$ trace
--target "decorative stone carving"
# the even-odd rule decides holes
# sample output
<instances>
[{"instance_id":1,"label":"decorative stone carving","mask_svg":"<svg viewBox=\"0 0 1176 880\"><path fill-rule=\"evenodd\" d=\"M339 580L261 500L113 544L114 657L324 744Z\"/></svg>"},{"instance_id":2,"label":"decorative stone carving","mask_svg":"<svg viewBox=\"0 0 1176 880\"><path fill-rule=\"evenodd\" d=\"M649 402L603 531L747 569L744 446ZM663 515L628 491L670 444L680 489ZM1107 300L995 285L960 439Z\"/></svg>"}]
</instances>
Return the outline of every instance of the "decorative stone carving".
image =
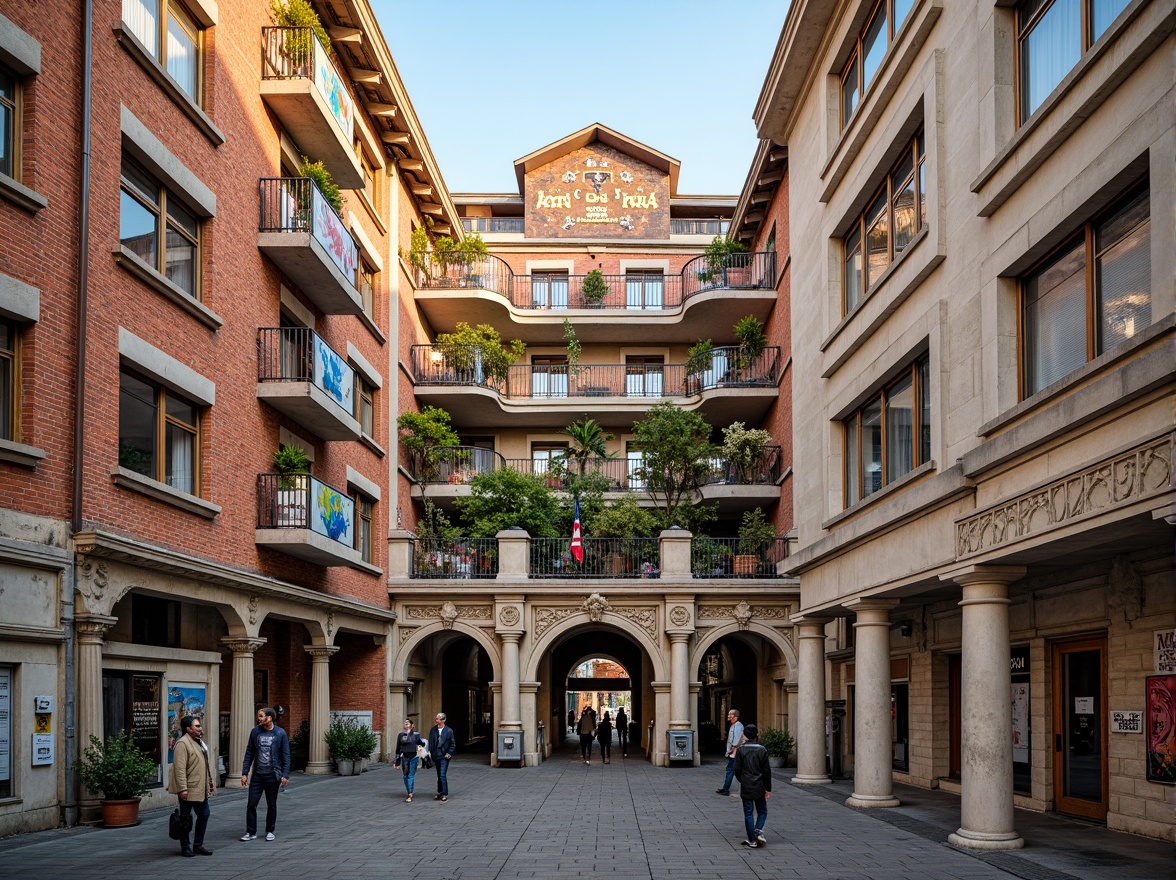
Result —
<instances>
[{"instance_id":1,"label":"decorative stone carving","mask_svg":"<svg viewBox=\"0 0 1176 880\"><path fill-rule=\"evenodd\" d=\"M742 601L737 605L703 605L698 608L697 615L700 620L720 620L735 619L740 629L747 630L753 617L763 620L779 620L790 621L792 612L790 606L751 606L746 601Z\"/></svg>"},{"instance_id":2,"label":"decorative stone carving","mask_svg":"<svg viewBox=\"0 0 1176 880\"><path fill-rule=\"evenodd\" d=\"M88 608L96 610L103 603L108 587L108 571L105 562L83 557L85 561L80 565L78 570L80 575L76 583L76 588L83 597Z\"/></svg>"},{"instance_id":3,"label":"decorative stone carving","mask_svg":"<svg viewBox=\"0 0 1176 880\"><path fill-rule=\"evenodd\" d=\"M429 621L440 619L444 628L451 629L454 622L458 619L481 621L493 621L493 610L491 605L457 605L447 600L443 605L405 606L405 618L409 620L418 620Z\"/></svg>"},{"instance_id":4,"label":"decorative stone carving","mask_svg":"<svg viewBox=\"0 0 1176 880\"><path fill-rule=\"evenodd\" d=\"M260 647L266 643L266 639L262 638L234 637L226 637L221 639L221 643L225 645L233 654L254 654Z\"/></svg>"},{"instance_id":5,"label":"decorative stone carving","mask_svg":"<svg viewBox=\"0 0 1176 880\"><path fill-rule=\"evenodd\" d=\"M627 607L613 608L613 613L630 620L649 634L652 639L656 639L658 634L656 609L651 608Z\"/></svg>"},{"instance_id":6,"label":"decorative stone carving","mask_svg":"<svg viewBox=\"0 0 1176 880\"><path fill-rule=\"evenodd\" d=\"M403 645L415 634L418 628L416 627L400 627L400 643Z\"/></svg>"},{"instance_id":7,"label":"decorative stone carving","mask_svg":"<svg viewBox=\"0 0 1176 880\"><path fill-rule=\"evenodd\" d=\"M75 618L75 630L79 642L83 644L102 644L106 631L117 622L117 618L100 615L81 614Z\"/></svg>"},{"instance_id":8,"label":"decorative stone carving","mask_svg":"<svg viewBox=\"0 0 1176 880\"><path fill-rule=\"evenodd\" d=\"M682 605L674 605L669 612L669 619L671 624L676 627L682 627L687 625L690 620L690 613L686 607Z\"/></svg>"},{"instance_id":9,"label":"decorative stone carving","mask_svg":"<svg viewBox=\"0 0 1176 880\"><path fill-rule=\"evenodd\" d=\"M332 610L328 612L325 629L327 638L331 639L333 635L335 627L335 622L334 611Z\"/></svg>"},{"instance_id":10,"label":"decorative stone carving","mask_svg":"<svg viewBox=\"0 0 1176 880\"><path fill-rule=\"evenodd\" d=\"M459 615L457 607L451 601L446 601L441 606L438 616L440 617L443 628L447 630L452 629L454 623Z\"/></svg>"},{"instance_id":11,"label":"decorative stone carving","mask_svg":"<svg viewBox=\"0 0 1176 880\"><path fill-rule=\"evenodd\" d=\"M570 616L582 612L577 608L538 608L535 612L535 636L539 636L549 628Z\"/></svg>"},{"instance_id":12,"label":"decorative stone carving","mask_svg":"<svg viewBox=\"0 0 1176 880\"><path fill-rule=\"evenodd\" d=\"M257 618L260 602L260 598L256 594L249 596L248 605L248 620L251 625L257 625Z\"/></svg>"},{"instance_id":13,"label":"decorative stone carving","mask_svg":"<svg viewBox=\"0 0 1176 880\"><path fill-rule=\"evenodd\" d=\"M770 620L785 620L790 621L792 613L791 607L768 607L756 606L753 611L757 617Z\"/></svg>"},{"instance_id":14,"label":"decorative stone carving","mask_svg":"<svg viewBox=\"0 0 1176 880\"><path fill-rule=\"evenodd\" d=\"M961 559L1061 527L1073 520L1166 492L1169 485L1172 461L1172 440L1167 436L1138 446L1130 450L960 520L956 524L956 556Z\"/></svg>"},{"instance_id":15,"label":"decorative stone carving","mask_svg":"<svg viewBox=\"0 0 1176 880\"><path fill-rule=\"evenodd\" d=\"M605 611L612 610L608 600L599 593L594 591L584 601L581 606L582 610L588 613L590 620L594 622L600 622Z\"/></svg>"},{"instance_id":16,"label":"decorative stone carving","mask_svg":"<svg viewBox=\"0 0 1176 880\"><path fill-rule=\"evenodd\" d=\"M514 626L520 621L520 613L516 606L504 606L499 613L499 620L505 626Z\"/></svg>"},{"instance_id":17,"label":"decorative stone carving","mask_svg":"<svg viewBox=\"0 0 1176 880\"><path fill-rule=\"evenodd\" d=\"M738 627L741 631L746 631L749 627L753 615L752 608L745 600L741 600L733 609L733 615L737 623Z\"/></svg>"}]
</instances>

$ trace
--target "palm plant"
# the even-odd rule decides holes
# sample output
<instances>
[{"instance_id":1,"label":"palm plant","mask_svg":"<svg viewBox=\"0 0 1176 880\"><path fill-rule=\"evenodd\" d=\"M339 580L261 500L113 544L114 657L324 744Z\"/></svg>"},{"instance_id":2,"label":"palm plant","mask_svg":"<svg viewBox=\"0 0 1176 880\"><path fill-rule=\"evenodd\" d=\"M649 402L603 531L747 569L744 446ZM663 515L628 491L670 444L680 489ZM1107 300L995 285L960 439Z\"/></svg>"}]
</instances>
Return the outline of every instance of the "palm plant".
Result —
<instances>
[{"instance_id":1,"label":"palm plant","mask_svg":"<svg viewBox=\"0 0 1176 880\"><path fill-rule=\"evenodd\" d=\"M583 477L589 458L616 458L616 453L607 452L607 441L612 440L615 435L606 431L593 419L585 417L584 419L574 422L563 430L571 439L566 454L566 458L576 463L579 474Z\"/></svg>"}]
</instances>

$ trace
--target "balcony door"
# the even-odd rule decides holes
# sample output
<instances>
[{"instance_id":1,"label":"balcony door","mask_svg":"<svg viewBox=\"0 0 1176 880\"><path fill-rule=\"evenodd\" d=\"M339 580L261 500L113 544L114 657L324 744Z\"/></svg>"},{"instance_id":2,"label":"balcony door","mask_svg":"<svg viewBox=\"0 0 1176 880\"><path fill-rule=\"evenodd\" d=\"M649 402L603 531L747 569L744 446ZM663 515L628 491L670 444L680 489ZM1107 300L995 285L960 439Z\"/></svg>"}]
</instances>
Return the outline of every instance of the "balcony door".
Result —
<instances>
[{"instance_id":1,"label":"balcony door","mask_svg":"<svg viewBox=\"0 0 1176 880\"><path fill-rule=\"evenodd\" d=\"M664 356L647 355L626 356L626 397L655 397L660 398L663 394Z\"/></svg>"},{"instance_id":2,"label":"balcony door","mask_svg":"<svg viewBox=\"0 0 1176 880\"><path fill-rule=\"evenodd\" d=\"M626 447L626 486L629 491L645 489L646 485L640 471L644 463L644 454L642 450L630 442Z\"/></svg>"},{"instance_id":3,"label":"balcony door","mask_svg":"<svg viewBox=\"0 0 1176 880\"><path fill-rule=\"evenodd\" d=\"M532 275L532 307L544 309L568 309L568 301L569 281L567 271L561 272L548 272Z\"/></svg>"},{"instance_id":4,"label":"balcony door","mask_svg":"<svg viewBox=\"0 0 1176 880\"><path fill-rule=\"evenodd\" d=\"M566 354L555 356L533 356L532 361L532 378L531 382L532 398L566 398L568 394L568 366Z\"/></svg>"},{"instance_id":5,"label":"balcony door","mask_svg":"<svg viewBox=\"0 0 1176 880\"><path fill-rule=\"evenodd\" d=\"M664 301L664 289L665 285L663 272L659 270L628 270L625 277L626 281L626 309L662 309Z\"/></svg>"},{"instance_id":6,"label":"balcony door","mask_svg":"<svg viewBox=\"0 0 1176 880\"><path fill-rule=\"evenodd\" d=\"M1106 639L1101 637L1058 643L1053 646L1053 695L1055 808L1060 811L1105 822L1108 810L1108 770L1106 680Z\"/></svg>"},{"instance_id":7,"label":"balcony door","mask_svg":"<svg viewBox=\"0 0 1176 880\"><path fill-rule=\"evenodd\" d=\"M282 379L308 381L311 377L311 367L310 334L307 328L284 310L280 314L281 342L280 351Z\"/></svg>"}]
</instances>

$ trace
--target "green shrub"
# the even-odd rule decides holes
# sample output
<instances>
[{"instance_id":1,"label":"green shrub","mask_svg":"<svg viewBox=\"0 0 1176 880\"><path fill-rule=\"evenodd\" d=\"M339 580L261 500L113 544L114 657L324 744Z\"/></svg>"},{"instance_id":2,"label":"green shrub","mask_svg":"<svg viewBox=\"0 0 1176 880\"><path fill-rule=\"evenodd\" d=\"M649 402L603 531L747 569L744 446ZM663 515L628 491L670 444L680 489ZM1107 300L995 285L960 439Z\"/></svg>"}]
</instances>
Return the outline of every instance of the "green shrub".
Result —
<instances>
[{"instance_id":1,"label":"green shrub","mask_svg":"<svg viewBox=\"0 0 1176 880\"><path fill-rule=\"evenodd\" d=\"M787 759L795 747L795 739L789 731L767 726L760 731L759 742L765 747L770 757L779 757Z\"/></svg>"},{"instance_id":2,"label":"green shrub","mask_svg":"<svg viewBox=\"0 0 1176 880\"><path fill-rule=\"evenodd\" d=\"M147 785L155 780L157 771L155 763L135 745L130 730L124 729L102 743L96 736L90 735L90 744L84 751L78 766L78 775L83 785L89 790L100 794L104 800L128 800L141 797L147 790Z\"/></svg>"},{"instance_id":3,"label":"green shrub","mask_svg":"<svg viewBox=\"0 0 1176 880\"><path fill-rule=\"evenodd\" d=\"M275 23L282 27L311 27L327 52L331 53L331 43L330 38L319 17L308 0L271 0L271 10Z\"/></svg>"},{"instance_id":4,"label":"green shrub","mask_svg":"<svg viewBox=\"0 0 1176 880\"><path fill-rule=\"evenodd\" d=\"M330 173L325 167L322 161L310 162L305 156L299 170L300 176L311 180L316 185L326 201L337 215L342 215L343 200L341 190L334 182Z\"/></svg>"},{"instance_id":5,"label":"green shrub","mask_svg":"<svg viewBox=\"0 0 1176 880\"><path fill-rule=\"evenodd\" d=\"M610 289L600 269L593 269L588 272L582 284L581 292L586 302L593 303L601 302Z\"/></svg>"}]
</instances>

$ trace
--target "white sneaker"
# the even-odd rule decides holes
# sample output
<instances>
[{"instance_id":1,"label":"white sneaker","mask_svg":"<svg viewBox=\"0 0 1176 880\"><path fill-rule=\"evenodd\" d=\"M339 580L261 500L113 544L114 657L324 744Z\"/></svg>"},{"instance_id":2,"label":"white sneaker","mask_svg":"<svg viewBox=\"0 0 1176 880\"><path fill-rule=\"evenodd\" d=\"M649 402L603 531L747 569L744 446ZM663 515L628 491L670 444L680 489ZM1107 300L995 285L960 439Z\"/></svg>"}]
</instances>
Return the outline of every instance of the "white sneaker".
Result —
<instances>
[{"instance_id":1,"label":"white sneaker","mask_svg":"<svg viewBox=\"0 0 1176 880\"><path fill-rule=\"evenodd\" d=\"M255 834L246 833L239 839L242 841L250 841L256 839L257 835Z\"/></svg>"},{"instance_id":2,"label":"white sneaker","mask_svg":"<svg viewBox=\"0 0 1176 880\"><path fill-rule=\"evenodd\" d=\"M275 841L275 834L272 832L267 832L264 838L268 841Z\"/></svg>"}]
</instances>

